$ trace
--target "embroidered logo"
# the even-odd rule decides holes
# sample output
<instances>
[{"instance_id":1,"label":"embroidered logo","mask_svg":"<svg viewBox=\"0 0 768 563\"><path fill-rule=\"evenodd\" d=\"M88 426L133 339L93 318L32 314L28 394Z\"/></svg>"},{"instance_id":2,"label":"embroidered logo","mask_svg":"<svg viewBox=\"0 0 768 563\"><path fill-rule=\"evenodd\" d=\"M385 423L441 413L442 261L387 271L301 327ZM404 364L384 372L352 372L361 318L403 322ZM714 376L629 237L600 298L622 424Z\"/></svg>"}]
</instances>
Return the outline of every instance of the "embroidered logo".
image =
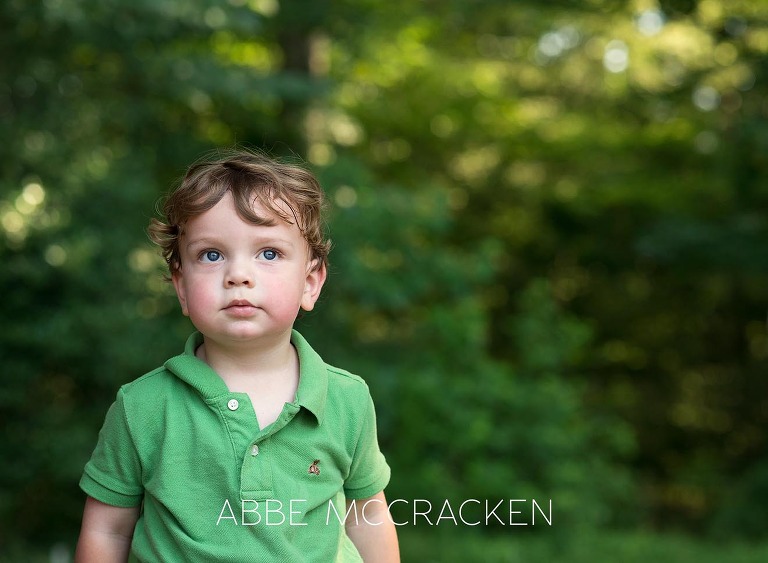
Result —
<instances>
[{"instance_id":1,"label":"embroidered logo","mask_svg":"<svg viewBox=\"0 0 768 563\"><path fill-rule=\"evenodd\" d=\"M318 466L321 460L317 459L309 466L308 473L311 474L319 476L320 474L320 469Z\"/></svg>"}]
</instances>

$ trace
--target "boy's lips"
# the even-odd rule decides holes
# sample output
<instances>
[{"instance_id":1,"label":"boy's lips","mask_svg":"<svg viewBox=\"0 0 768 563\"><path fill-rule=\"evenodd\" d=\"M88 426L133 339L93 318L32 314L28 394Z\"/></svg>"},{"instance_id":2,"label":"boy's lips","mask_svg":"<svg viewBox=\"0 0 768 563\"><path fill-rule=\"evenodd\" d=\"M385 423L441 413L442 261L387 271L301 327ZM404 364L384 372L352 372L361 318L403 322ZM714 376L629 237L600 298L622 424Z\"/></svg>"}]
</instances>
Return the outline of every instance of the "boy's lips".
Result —
<instances>
[{"instance_id":1,"label":"boy's lips","mask_svg":"<svg viewBox=\"0 0 768 563\"><path fill-rule=\"evenodd\" d=\"M230 314L237 316L251 316L255 311L257 307L247 300L231 300L224 309L226 311Z\"/></svg>"},{"instance_id":2,"label":"boy's lips","mask_svg":"<svg viewBox=\"0 0 768 563\"><path fill-rule=\"evenodd\" d=\"M226 308L237 307L255 307L252 303L247 300L232 300L226 307Z\"/></svg>"}]
</instances>

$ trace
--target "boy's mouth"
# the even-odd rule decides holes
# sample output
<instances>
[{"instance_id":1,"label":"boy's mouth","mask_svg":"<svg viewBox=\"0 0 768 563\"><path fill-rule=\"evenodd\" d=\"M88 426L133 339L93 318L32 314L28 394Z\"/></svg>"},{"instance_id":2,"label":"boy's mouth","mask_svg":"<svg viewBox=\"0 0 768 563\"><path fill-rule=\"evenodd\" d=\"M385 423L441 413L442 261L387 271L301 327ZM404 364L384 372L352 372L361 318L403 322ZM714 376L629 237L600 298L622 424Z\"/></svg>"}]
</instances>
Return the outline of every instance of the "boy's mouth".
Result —
<instances>
[{"instance_id":1,"label":"boy's mouth","mask_svg":"<svg viewBox=\"0 0 768 563\"><path fill-rule=\"evenodd\" d=\"M227 308L238 307L255 307L252 303L247 300L233 300L225 307Z\"/></svg>"},{"instance_id":2,"label":"boy's mouth","mask_svg":"<svg viewBox=\"0 0 768 563\"><path fill-rule=\"evenodd\" d=\"M230 314L236 316L251 316L255 311L257 307L247 300L231 300L224 309Z\"/></svg>"}]
</instances>

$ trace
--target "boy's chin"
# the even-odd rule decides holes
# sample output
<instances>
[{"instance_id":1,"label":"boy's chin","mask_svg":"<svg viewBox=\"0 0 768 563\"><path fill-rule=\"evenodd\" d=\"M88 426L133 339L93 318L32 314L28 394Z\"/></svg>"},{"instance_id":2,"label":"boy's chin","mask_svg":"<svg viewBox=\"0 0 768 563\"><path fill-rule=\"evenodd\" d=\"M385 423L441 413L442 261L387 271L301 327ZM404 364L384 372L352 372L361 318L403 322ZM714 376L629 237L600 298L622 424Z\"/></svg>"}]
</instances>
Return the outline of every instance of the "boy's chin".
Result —
<instances>
[{"instance_id":1,"label":"boy's chin","mask_svg":"<svg viewBox=\"0 0 768 563\"><path fill-rule=\"evenodd\" d=\"M253 344L260 342L271 342L278 341L284 338L290 338L292 326L282 329L264 330L248 327L228 331L224 333L216 333L206 334L206 332L201 331L205 339L215 342L221 345Z\"/></svg>"}]
</instances>

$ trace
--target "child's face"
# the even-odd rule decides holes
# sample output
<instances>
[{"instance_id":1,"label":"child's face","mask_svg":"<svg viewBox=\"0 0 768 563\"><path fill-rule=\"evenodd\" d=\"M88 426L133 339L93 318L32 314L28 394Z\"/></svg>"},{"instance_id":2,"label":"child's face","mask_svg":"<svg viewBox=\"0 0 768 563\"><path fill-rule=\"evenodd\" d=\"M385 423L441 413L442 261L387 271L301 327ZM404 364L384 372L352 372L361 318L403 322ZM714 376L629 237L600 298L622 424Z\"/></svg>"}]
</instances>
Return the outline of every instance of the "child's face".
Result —
<instances>
[{"instance_id":1,"label":"child's face","mask_svg":"<svg viewBox=\"0 0 768 563\"><path fill-rule=\"evenodd\" d=\"M181 267L172 278L183 312L206 338L224 345L258 340L267 343L290 332L300 308L311 310L319 295L326 274L325 267L315 267L309 256L308 245L295 224L289 224L256 204L253 209L260 216L275 219L275 226L258 226L245 221L237 214L232 195L228 192L213 208L187 222L179 242Z\"/></svg>"}]
</instances>

